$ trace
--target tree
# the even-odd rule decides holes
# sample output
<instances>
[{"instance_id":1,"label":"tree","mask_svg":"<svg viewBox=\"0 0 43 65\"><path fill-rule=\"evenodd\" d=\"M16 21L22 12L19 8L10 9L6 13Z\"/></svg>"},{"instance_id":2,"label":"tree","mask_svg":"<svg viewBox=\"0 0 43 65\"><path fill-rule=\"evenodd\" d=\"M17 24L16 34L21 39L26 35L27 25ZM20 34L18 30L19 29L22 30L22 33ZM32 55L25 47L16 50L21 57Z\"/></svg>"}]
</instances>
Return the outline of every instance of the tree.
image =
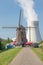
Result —
<instances>
[{"instance_id":1,"label":"tree","mask_svg":"<svg viewBox=\"0 0 43 65\"><path fill-rule=\"evenodd\" d=\"M13 42L12 41L8 36L7 43Z\"/></svg>"},{"instance_id":2,"label":"tree","mask_svg":"<svg viewBox=\"0 0 43 65\"><path fill-rule=\"evenodd\" d=\"M0 50L2 50L2 46L1 39L0 40Z\"/></svg>"}]
</instances>

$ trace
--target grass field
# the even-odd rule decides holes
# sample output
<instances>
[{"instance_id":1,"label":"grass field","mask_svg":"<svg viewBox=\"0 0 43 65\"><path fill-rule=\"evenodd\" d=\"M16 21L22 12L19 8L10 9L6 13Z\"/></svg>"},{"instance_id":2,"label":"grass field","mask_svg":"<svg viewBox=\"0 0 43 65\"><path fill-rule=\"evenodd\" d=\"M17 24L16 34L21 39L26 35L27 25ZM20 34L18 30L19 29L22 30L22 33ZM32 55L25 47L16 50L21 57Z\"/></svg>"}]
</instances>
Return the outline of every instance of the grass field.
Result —
<instances>
[{"instance_id":1,"label":"grass field","mask_svg":"<svg viewBox=\"0 0 43 65\"><path fill-rule=\"evenodd\" d=\"M0 65L8 65L8 64L17 54L21 49L22 48L13 48L15 49L10 49L1 53L0 54Z\"/></svg>"},{"instance_id":2,"label":"grass field","mask_svg":"<svg viewBox=\"0 0 43 65\"><path fill-rule=\"evenodd\" d=\"M43 62L43 51L39 48L32 48L32 49Z\"/></svg>"}]
</instances>

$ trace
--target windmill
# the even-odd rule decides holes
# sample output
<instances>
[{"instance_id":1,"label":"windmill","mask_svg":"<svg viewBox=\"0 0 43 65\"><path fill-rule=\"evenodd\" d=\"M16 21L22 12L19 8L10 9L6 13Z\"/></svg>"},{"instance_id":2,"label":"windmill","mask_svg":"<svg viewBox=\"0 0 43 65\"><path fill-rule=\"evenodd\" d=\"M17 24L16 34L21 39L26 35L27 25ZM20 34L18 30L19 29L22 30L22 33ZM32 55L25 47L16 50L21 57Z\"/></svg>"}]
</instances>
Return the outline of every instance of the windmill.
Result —
<instances>
[{"instance_id":1,"label":"windmill","mask_svg":"<svg viewBox=\"0 0 43 65\"><path fill-rule=\"evenodd\" d=\"M26 36L26 30L24 26L22 25L21 24L21 11L20 9L20 13L19 20L18 27L1 27L4 29L16 29L16 40L17 44L21 44L21 42L26 42L27 41Z\"/></svg>"}]
</instances>

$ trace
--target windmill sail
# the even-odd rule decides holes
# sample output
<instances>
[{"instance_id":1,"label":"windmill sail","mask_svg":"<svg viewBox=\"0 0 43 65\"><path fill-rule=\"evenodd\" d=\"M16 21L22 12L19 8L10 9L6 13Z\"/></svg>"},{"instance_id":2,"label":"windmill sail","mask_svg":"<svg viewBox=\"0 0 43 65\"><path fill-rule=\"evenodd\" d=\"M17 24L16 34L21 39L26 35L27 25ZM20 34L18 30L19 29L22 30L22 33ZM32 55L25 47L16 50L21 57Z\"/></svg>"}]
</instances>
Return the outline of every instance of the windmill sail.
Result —
<instances>
[{"instance_id":1,"label":"windmill sail","mask_svg":"<svg viewBox=\"0 0 43 65\"><path fill-rule=\"evenodd\" d=\"M19 26L20 28L21 20L21 9L20 11L19 22Z\"/></svg>"}]
</instances>

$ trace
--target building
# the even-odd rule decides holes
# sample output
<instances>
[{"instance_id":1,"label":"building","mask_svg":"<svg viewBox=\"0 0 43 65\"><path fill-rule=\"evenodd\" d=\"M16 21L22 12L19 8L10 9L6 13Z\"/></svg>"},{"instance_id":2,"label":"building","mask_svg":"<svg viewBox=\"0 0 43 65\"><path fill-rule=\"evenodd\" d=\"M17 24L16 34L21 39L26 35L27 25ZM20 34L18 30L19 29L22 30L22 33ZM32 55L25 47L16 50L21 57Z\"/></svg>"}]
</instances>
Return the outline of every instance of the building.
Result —
<instances>
[{"instance_id":1,"label":"building","mask_svg":"<svg viewBox=\"0 0 43 65\"><path fill-rule=\"evenodd\" d=\"M26 33L26 31L25 26L24 28L21 24L20 27L17 28L16 33L16 41L19 45L20 44L23 42L23 43L27 42Z\"/></svg>"}]
</instances>

